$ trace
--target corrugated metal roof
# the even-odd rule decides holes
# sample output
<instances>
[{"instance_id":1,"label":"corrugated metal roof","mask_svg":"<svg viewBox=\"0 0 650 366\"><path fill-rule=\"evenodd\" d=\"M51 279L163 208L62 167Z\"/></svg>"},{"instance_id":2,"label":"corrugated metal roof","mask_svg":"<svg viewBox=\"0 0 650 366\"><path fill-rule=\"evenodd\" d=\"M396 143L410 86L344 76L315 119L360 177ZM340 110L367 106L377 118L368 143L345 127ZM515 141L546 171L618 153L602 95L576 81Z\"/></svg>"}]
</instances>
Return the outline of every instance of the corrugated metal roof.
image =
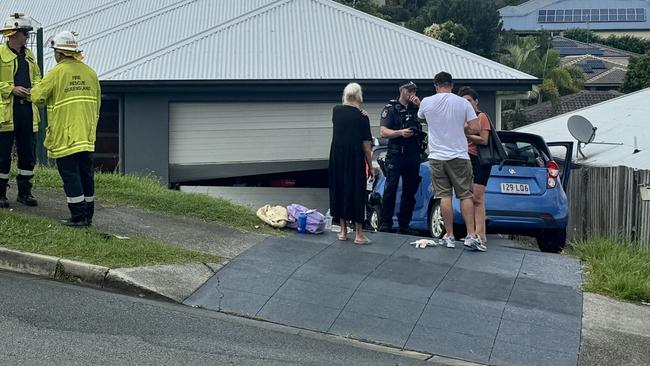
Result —
<instances>
[{"instance_id":1,"label":"corrugated metal roof","mask_svg":"<svg viewBox=\"0 0 650 366\"><path fill-rule=\"evenodd\" d=\"M547 141L575 141L567 128L568 118L574 115L579 115L588 119L597 129L595 141L615 143L623 143L623 145L609 145L589 144L582 149L586 159L579 158L578 162L588 165L597 166L626 166L639 169L650 169L650 130L647 126L648 109L647 102L650 97L650 87L637 92L629 94L588 107L519 128L517 131L533 133L540 135ZM640 152L635 153L635 137Z\"/></svg>"},{"instance_id":2,"label":"corrugated metal roof","mask_svg":"<svg viewBox=\"0 0 650 366\"><path fill-rule=\"evenodd\" d=\"M439 71L449 71L456 79L487 80L536 80L532 76L329 0L141 0L89 1L67 0L58 1L15 1L0 4L0 14L23 9L25 13L45 24L46 37L66 28L80 32L80 45L84 49L87 63L96 69L101 80L224 80L399 79L403 78L430 79ZM406 57L394 51L393 44L412 52ZM46 70L53 65L51 54L46 54ZM68 9L68 22L61 12L54 11L63 8ZM61 6L68 1L71 6Z\"/></svg>"},{"instance_id":3,"label":"corrugated metal roof","mask_svg":"<svg viewBox=\"0 0 650 366\"><path fill-rule=\"evenodd\" d=\"M502 16L525 15L538 10L546 7L555 3L561 2L563 0L531 0L526 2L519 5L513 6L508 6L498 9Z\"/></svg>"}]
</instances>

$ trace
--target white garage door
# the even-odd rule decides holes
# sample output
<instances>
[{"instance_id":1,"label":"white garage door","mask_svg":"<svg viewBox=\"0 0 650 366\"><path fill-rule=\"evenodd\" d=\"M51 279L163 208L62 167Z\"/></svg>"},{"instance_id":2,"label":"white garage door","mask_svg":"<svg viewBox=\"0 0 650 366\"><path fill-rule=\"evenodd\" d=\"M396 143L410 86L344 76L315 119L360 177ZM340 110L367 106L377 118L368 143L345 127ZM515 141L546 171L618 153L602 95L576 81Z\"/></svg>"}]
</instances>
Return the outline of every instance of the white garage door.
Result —
<instances>
[{"instance_id":1,"label":"white garage door","mask_svg":"<svg viewBox=\"0 0 650 366\"><path fill-rule=\"evenodd\" d=\"M324 160L328 159L332 128L331 117L332 103L171 103L170 108L170 164L175 165L225 164L240 163L291 161ZM369 112L373 135L378 136L379 115L384 103L372 103L364 106Z\"/></svg>"}]
</instances>

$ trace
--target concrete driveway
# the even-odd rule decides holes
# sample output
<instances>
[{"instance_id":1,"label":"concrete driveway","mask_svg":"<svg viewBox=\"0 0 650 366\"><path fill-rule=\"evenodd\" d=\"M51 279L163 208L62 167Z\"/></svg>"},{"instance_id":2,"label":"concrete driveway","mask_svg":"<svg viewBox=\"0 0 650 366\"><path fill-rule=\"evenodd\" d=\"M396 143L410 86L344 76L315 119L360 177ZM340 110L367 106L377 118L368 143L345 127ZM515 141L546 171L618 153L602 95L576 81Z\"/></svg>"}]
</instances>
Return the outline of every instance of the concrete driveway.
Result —
<instances>
[{"instance_id":1,"label":"concrete driveway","mask_svg":"<svg viewBox=\"0 0 650 366\"><path fill-rule=\"evenodd\" d=\"M465 250L460 242L456 249L439 248L415 249L410 243L414 237L380 233L370 234L373 244L364 246L338 241L332 232L321 235L294 235L287 238L268 238L231 261L184 302L188 305L257 318L276 323L485 364L510 365L577 365L582 317L581 268L577 261L569 257L517 249L508 241L491 236L488 253L481 253Z\"/></svg>"}]
</instances>

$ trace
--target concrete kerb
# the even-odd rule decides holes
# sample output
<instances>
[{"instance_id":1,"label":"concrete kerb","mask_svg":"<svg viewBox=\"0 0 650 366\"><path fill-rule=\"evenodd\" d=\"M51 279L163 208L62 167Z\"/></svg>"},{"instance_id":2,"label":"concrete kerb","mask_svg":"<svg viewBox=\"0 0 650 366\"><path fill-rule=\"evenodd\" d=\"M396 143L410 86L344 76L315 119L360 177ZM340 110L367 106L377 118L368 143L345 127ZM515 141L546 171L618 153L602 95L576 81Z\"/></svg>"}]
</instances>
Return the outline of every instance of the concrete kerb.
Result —
<instances>
[{"instance_id":1,"label":"concrete kerb","mask_svg":"<svg viewBox=\"0 0 650 366\"><path fill-rule=\"evenodd\" d=\"M0 247L0 269L34 275L64 281L75 282L95 287L109 289L115 289L135 295L143 295L169 301L174 301L174 300L150 290L131 281L125 280L121 276L111 274L111 268L71 260L62 258L25 252Z\"/></svg>"},{"instance_id":2,"label":"concrete kerb","mask_svg":"<svg viewBox=\"0 0 650 366\"><path fill-rule=\"evenodd\" d=\"M43 255L23 252L0 247L0 268L11 271L30 274L47 277L54 278L59 260L59 258Z\"/></svg>"}]
</instances>

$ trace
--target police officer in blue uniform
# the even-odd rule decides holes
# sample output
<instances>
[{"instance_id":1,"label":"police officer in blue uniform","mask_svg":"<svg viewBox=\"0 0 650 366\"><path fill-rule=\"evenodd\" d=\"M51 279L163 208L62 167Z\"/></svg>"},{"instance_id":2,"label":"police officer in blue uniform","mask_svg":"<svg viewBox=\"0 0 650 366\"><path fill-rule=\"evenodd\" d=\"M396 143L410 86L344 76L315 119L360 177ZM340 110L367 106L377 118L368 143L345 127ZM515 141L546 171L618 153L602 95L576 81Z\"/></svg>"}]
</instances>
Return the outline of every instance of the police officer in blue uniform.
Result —
<instances>
[{"instance_id":1,"label":"police officer in blue uniform","mask_svg":"<svg viewBox=\"0 0 650 366\"><path fill-rule=\"evenodd\" d=\"M416 233L409 226L415 204L415 196L420 182L419 171L422 138L423 134L421 125L417 117L420 100L416 95L417 85L411 81L404 81L399 84L399 98L388 102L382 112L380 122L380 131L382 138L389 138L387 153L385 160L385 170L386 180L383 198L379 231L392 232L393 223L392 219L395 207L397 189L401 176L402 182L402 193L398 219L399 227L397 233L412 235Z\"/></svg>"}]
</instances>

